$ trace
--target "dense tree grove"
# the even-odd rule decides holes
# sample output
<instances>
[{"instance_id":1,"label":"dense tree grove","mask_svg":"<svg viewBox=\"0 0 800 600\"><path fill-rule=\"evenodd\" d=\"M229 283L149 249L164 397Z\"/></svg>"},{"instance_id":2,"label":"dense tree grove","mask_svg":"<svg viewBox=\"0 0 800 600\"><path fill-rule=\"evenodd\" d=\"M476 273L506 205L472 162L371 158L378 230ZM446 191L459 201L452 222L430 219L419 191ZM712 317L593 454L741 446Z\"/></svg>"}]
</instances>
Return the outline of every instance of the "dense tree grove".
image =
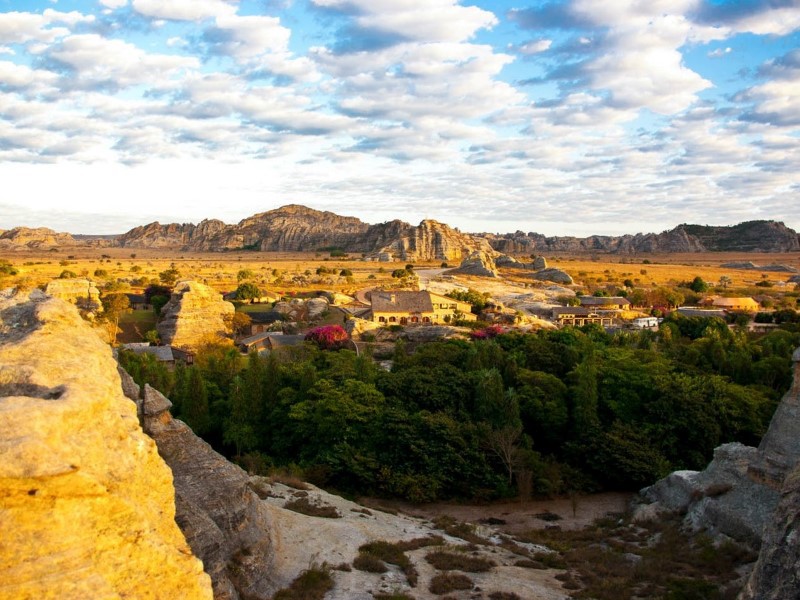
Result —
<instances>
[{"instance_id":1,"label":"dense tree grove","mask_svg":"<svg viewBox=\"0 0 800 600\"><path fill-rule=\"evenodd\" d=\"M756 339L729 328L721 320L676 317L665 320L659 331L629 332L610 335L596 326L525 334L513 332L471 341L447 341L420 345L412 353L403 342L397 344L392 371L384 371L369 357L346 350L330 351L311 343L266 357L241 357L234 348L212 348L200 355L194 366L169 371L148 357L122 353L120 360L138 382L148 381L173 399L175 414L228 456L257 458L265 465L298 465L313 482L351 493L382 495L424 501L453 497L480 498L525 494L549 495L577 490L636 489L677 468L703 468L716 445L730 441L758 444L779 399L791 383L791 353L800 343L800 327L791 323Z\"/></svg>"}]
</instances>

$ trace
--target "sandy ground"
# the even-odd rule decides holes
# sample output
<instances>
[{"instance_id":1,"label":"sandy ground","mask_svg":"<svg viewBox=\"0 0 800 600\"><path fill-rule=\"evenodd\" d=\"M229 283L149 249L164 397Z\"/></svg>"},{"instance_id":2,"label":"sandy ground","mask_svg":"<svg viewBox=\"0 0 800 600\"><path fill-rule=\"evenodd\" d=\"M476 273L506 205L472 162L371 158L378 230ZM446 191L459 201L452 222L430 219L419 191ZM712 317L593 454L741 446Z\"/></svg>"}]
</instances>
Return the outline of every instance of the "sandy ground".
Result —
<instances>
[{"instance_id":1,"label":"sandy ground","mask_svg":"<svg viewBox=\"0 0 800 600\"><path fill-rule=\"evenodd\" d=\"M378 504L390 506L413 516L428 519L444 515L452 517L459 521L478 523L491 519L503 520L505 524L494 524L495 528L506 533L513 534L535 529L543 529L549 526L557 526L564 530L581 529L591 524L597 519L626 512L633 495L629 493L609 492L575 497L575 502L568 498L522 502L508 502L474 505L447 503L437 503L420 505L398 502L379 501ZM549 520L540 517L545 514L557 515L561 519Z\"/></svg>"}]
</instances>

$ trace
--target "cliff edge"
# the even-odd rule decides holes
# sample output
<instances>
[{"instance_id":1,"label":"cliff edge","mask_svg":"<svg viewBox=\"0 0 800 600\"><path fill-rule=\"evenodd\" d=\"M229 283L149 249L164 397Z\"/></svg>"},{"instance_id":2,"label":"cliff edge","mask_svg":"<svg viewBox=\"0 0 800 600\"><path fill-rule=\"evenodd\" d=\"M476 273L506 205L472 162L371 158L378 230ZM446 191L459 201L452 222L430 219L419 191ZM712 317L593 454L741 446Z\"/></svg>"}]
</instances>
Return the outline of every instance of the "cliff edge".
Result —
<instances>
[{"instance_id":1,"label":"cliff edge","mask_svg":"<svg viewBox=\"0 0 800 600\"><path fill-rule=\"evenodd\" d=\"M29 292L0 291L0 531L0 599L169 598L211 599L211 581L176 525L172 474L157 452L156 445L139 427L135 406L124 396L111 352L70 304L37 291Z\"/></svg>"}]
</instances>

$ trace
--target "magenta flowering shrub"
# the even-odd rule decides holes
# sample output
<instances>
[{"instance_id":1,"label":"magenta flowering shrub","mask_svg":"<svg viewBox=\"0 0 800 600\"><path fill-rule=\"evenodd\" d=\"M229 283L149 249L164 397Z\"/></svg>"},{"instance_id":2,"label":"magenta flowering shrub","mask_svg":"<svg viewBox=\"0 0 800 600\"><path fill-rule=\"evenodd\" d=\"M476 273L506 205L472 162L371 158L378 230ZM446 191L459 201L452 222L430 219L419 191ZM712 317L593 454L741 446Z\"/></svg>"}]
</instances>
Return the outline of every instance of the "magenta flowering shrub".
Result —
<instances>
[{"instance_id":1,"label":"magenta flowering shrub","mask_svg":"<svg viewBox=\"0 0 800 600\"><path fill-rule=\"evenodd\" d=\"M348 333L339 325L328 325L314 328L309 331L305 336L305 340L314 342L322 349L329 350L341 348L348 339Z\"/></svg>"},{"instance_id":2,"label":"magenta flowering shrub","mask_svg":"<svg viewBox=\"0 0 800 600\"><path fill-rule=\"evenodd\" d=\"M504 328L498 324L493 324L482 329L476 330L470 333L472 340L481 340L490 339L495 337L505 332Z\"/></svg>"}]
</instances>

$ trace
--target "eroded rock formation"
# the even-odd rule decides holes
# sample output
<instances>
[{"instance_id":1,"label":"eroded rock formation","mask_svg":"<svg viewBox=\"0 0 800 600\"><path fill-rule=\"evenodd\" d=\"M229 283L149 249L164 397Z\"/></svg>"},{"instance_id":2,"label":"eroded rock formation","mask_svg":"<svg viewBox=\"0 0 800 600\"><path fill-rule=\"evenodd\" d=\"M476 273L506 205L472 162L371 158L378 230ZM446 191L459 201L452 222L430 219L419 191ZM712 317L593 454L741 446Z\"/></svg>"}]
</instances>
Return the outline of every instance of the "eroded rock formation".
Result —
<instances>
[{"instance_id":1,"label":"eroded rock formation","mask_svg":"<svg viewBox=\"0 0 800 600\"><path fill-rule=\"evenodd\" d=\"M65 279L55 279L50 281L46 287L46 293L48 296L55 297L75 305L81 310L103 311L102 307L99 290L91 280L80 278L69 278Z\"/></svg>"},{"instance_id":2,"label":"eroded rock formation","mask_svg":"<svg viewBox=\"0 0 800 600\"><path fill-rule=\"evenodd\" d=\"M182 281L177 283L168 302L161 310L162 317L157 326L157 330L164 344L192 350L196 350L211 339L221 339L228 335L229 327L226 321L235 311L233 304L223 300L220 293L205 285L192 281Z\"/></svg>"},{"instance_id":3,"label":"eroded rock formation","mask_svg":"<svg viewBox=\"0 0 800 600\"><path fill-rule=\"evenodd\" d=\"M531 277L531 278L543 281L548 281L556 283L560 283L570 285L574 283L572 277L564 271L558 268L550 267L535 272Z\"/></svg>"},{"instance_id":4,"label":"eroded rock formation","mask_svg":"<svg viewBox=\"0 0 800 600\"><path fill-rule=\"evenodd\" d=\"M62 246L72 246L76 244L76 240L68 233L60 233L48 228L38 228L18 227L0 233L0 248L6 248L11 249L24 247L34 249Z\"/></svg>"},{"instance_id":5,"label":"eroded rock formation","mask_svg":"<svg viewBox=\"0 0 800 600\"><path fill-rule=\"evenodd\" d=\"M176 524L171 472L158 455L154 441L142 433L134 405L123 395L111 352L69 304L36 291L16 294L8 290L0 293L0 530L0 599L45 598L73 599L96 598L212 598L210 581L199 560L194 557Z\"/></svg>"},{"instance_id":6,"label":"eroded rock formation","mask_svg":"<svg viewBox=\"0 0 800 600\"><path fill-rule=\"evenodd\" d=\"M446 273L451 274L459 274L494 278L498 277L498 273L495 262L490 254L480 251L475 251L462 261L459 267L451 270Z\"/></svg>"}]
</instances>

